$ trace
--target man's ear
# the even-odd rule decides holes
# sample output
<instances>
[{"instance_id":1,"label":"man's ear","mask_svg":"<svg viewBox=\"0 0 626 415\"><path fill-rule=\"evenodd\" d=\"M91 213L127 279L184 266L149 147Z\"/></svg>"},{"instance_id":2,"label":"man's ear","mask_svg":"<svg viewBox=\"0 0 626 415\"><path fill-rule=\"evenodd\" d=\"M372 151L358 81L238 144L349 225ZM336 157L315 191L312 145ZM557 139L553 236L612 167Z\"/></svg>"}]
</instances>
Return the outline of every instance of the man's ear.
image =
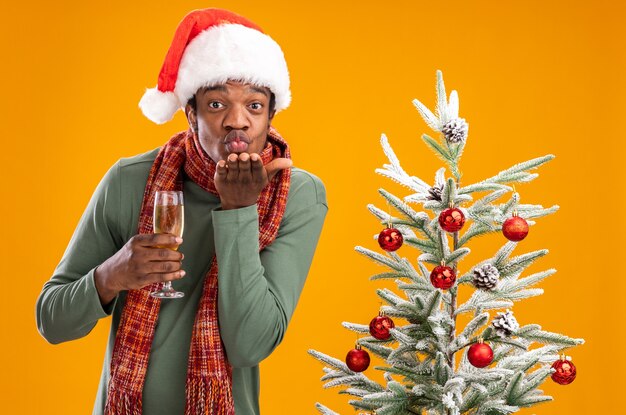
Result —
<instances>
[{"instance_id":1,"label":"man's ear","mask_svg":"<svg viewBox=\"0 0 626 415\"><path fill-rule=\"evenodd\" d=\"M273 119L276 112L274 109L269 115L269 118L268 127L271 126L271 123Z\"/></svg>"},{"instance_id":2,"label":"man's ear","mask_svg":"<svg viewBox=\"0 0 626 415\"><path fill-rule=\"evenodd\" d=\"M197 121L196 112L190 104L186 104L185 111L186 117L188 121L188 123L191 129L196 133L198 132L198 126Z\"/></svg>"}]
</instances>

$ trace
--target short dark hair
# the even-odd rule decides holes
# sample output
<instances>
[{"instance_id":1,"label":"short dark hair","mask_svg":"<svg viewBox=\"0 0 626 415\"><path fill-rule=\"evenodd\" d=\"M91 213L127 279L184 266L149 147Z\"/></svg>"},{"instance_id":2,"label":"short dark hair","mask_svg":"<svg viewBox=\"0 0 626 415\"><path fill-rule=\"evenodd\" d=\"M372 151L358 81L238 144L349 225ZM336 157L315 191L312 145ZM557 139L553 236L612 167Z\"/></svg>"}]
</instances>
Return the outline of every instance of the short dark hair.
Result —
<instances>
[{"instance_id":1,"label":"short dark hair","mask_svg":"<svg viewBox=\"0 0 626 415\"><path fill-rule=\"evenodd\" d=\"M271 91L270 90L269 109L269 113L270 115L274 112L275 108L275 94ZM197 111L196 94L195 94L188 100L187 104L191 106L194 111Z\"/></svg>"}]
</instances>

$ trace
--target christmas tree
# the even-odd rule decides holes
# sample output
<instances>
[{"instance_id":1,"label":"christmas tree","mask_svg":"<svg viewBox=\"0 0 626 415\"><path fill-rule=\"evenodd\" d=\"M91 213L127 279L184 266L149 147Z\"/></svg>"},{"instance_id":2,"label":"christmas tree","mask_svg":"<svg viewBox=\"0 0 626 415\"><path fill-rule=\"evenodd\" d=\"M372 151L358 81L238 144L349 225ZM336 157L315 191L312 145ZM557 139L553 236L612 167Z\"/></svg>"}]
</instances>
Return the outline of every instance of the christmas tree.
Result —
<instances>
[{"instance_id":1,"label":"christmas tree","mask_svg":"<svg viewBox=\"0 0 626 415\"><path fill-rule=\"evenodd\" d=\"M537 324L519 325L511 310L514 302L542 294L543 290L533 286L557 271L553 269L522 276L528 266L549 252L545 249L512 256L513 251L535 223L532 219L554 213L559 207L522 204L513 184L534 180L539 174L529 172L555 157L548 155L520 163L480 182L461 186L460 159L467 142L468 124L459 114L458 92L452 90L448 100L441 72L437 70L437 105L434 113L416 99L413 103L429 127L439 134L437 139L424 134L423 141L447 165L437 171L433 186L405 172L384 133L380 143L390 162L376 172L408 188L412 193L402 199L382 189L378 191L398 215L393 215L372 205L367 208L387 227L377 236L383 254L357 245L356 251L389 270L372 276L371 280L394 279L401 294L388 289L380 289L376 292L385 304L369 325L344 322L342 326L362 336L343 361L314 350L308 352L325 364L324 387L346 387L341 392L355 397L349 403L356 409L376 415L405 414L486 415L507 414L552 399L537 388L549 377L559 384L571 384L577 373L570 357L562 353L563 349L584 343L584 339L576 339L544 330ZM460 265L470 252L468 245L475 237L495 234L505 242L493 256L472 265ZM384 385L372 380L363 373L370 363L369 352L380 357L386 364L373 368L384 372ZM395 251L402 245L418 249L417 266ZM458 302L458 289L464 285L472 292L464 303ZM456 318L467 313L471 318L465 327L458 326ZM318 403L317 408L323 414L332 415L337 413ZM422 212L412 208L409 204L421 204ZM446 167L451 175L446 178ZM507 201L496 203L507 196ZM485 193L477 199L476 193Z\"/></svg>"}]
</instances>

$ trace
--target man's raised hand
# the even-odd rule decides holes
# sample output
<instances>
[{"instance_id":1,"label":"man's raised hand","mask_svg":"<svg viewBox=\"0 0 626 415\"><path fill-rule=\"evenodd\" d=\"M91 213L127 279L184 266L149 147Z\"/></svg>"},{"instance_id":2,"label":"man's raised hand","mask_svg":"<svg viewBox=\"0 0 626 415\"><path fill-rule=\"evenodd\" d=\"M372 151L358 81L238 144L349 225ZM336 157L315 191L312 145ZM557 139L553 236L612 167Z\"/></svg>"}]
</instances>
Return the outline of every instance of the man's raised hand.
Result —
<instances>
[{"instance_id":1,"label":"man's raised hand","mask_svg":"<svg viewBox=\"0 0 626 415\"><path fill-rule=\"evenodd\" d=\"M277 158L264 166L261 157L255 153L250 154L246 153L237 154L232 152L225 160L220 160L217 164L215 176L215 185L220 197L223 210L245 207L256 203L261 192L278 171L292 166L292 160L285 158Z\"/></svg>"}]
</instances>

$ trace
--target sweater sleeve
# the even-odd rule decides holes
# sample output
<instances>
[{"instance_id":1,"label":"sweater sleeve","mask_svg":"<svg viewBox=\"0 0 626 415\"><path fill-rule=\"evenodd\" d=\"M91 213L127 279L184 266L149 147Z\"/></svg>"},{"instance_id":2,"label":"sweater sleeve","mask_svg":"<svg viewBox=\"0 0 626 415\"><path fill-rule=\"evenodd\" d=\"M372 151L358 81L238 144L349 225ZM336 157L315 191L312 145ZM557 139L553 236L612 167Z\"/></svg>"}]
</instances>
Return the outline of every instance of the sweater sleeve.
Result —
<instances>
[{"instance_id":1,"label":"sweater sleeve","mask_svg":"<svg viewBox=\"0 0 626 415\"><path fill-rule=\"evenodd\" d=\"M102 307L94 281L94 269L116 252L121 245L120 232L112 219L120 215L119 162L109 170L99 184L85 210L62 258L49 281L44 284L36 303L36 320L39 332L48 342L55 344L80 338L88 334L96 324L98 320L111 314L117 299Z\"/></svg>"},{"instance_id":2,"label":"sweater sleeve","mask_svg":"<svg viewBox=\"0 0 626 415\"><path fill-rule=\"evenodd\" d=\"M236 367L255 366L272 352L282 340L306 279L328 208L323 184L317 177L307 174L307 180L296 189L292 188L287 207L289 214L285 213L275 240L260 253L258 241L259 235L257 205L224 211L217 209L213 211L215 246L218 265L218 307L220 332L230 364Z\"/></svg>"}]
</instances>

